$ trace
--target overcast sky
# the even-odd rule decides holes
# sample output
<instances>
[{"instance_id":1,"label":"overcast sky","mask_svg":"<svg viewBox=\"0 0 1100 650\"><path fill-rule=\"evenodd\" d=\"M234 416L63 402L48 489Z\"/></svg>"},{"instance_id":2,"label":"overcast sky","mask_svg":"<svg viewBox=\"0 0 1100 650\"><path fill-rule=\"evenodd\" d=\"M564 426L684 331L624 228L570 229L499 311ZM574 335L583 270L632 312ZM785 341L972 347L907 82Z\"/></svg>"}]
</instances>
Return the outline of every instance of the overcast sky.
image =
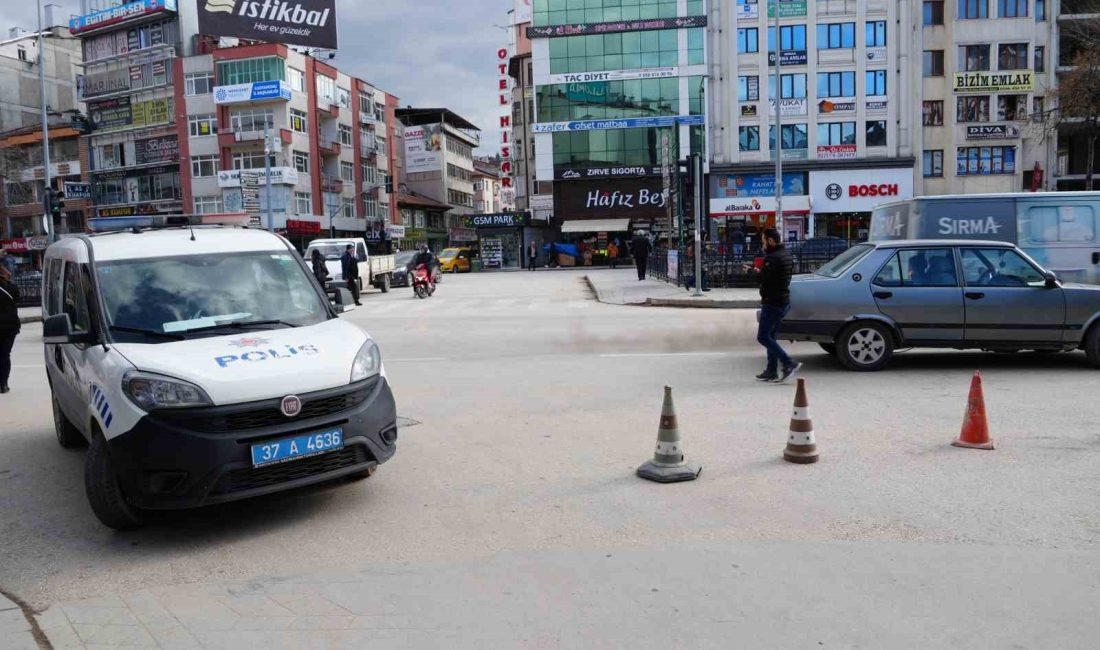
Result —
<instances>
[{"instance_id":1,"label":"overcast sky","mask_svg":"<svg viewBox=\"0 0 1100 650\"><path fill-rule=\"evenodd\" d=\"M340 48L335 64L339 68L398 96L402 104L420 107L447 107L483 128L481 153L493 153L499 140L499 111L496 90L495 51L508 43L508 32L493 25L506 25L513 0L337 0ZM0 37L5 37L13 25L33 29L36 25L34 1L0 0ZM77 13L79 4L76 0L53 0L62 7L61 16Z\"/></svg>"}]
</instances>

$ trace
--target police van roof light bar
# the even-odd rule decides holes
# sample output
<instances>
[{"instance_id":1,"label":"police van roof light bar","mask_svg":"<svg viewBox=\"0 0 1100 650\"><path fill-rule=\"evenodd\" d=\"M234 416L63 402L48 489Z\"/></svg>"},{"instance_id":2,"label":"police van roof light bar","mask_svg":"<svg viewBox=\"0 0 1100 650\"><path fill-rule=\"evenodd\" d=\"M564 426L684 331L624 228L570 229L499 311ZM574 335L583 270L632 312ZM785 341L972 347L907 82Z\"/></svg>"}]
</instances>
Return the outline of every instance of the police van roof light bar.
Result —
<instances>
[{"instance_id":1,"label":"police van roof light bar","mask_svg":"<svg viewBox=\"0 0 1100 650\"><path fill-rule=\"evenodd\" d=\"M220 225L227 226L247 227L250 222L250 215L241 213L225 214L191 215L149 215L118 217L103 217L88 219L88 231L95 233L100 233L147 229Z\"/></svg>"}]
</instances>

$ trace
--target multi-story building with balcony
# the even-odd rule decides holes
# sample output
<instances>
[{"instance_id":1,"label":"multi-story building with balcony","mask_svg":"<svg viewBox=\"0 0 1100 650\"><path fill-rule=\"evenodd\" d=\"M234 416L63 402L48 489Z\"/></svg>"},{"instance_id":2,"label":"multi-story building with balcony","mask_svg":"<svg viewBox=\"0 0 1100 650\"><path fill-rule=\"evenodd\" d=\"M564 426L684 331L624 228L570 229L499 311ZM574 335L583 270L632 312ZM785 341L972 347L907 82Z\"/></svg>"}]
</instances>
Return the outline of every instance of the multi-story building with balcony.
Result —
<instances>
[{"instance_id":1,"label":"multi-story building with balcony","mask_svg":"<svg viewBox=\"0 0 1100 650\"><path fill-rule=\"evenodd\" d=\"M1045 75L1036 68L1036 75L1046 77L1046 81L1056 83L1060 77L1074 70L1077 53L1091 41L1093 48L1100 39L1100 0L1062 0L1056 4L1054 0L1033 0L1033 12L1037 21L1043 16L1051 27L1055 46L1043 51L1050 61L1043 59ZM1087 190L1086 178L1091 165L1094 179L1100 178L1100 160L1089 161L1088 131L1081 128L1081 124L1074 120L1066 120L1057 127L1057 150L1053 166L1047 165L1045 188L1063 190ZM1048 93L1045 103L1048 111L1054 102L1053 93ZM1058 12L1056 21L1045 15L1049 12ZM1094 181L1094 186L1100 189L1100 181ZM1036 66L1040 60L1036 53ZM1100 154L1094 154L1095 158L1100 158Z\"/></svg>"},{"instance_id":2,"label":"multi-story building with balcony","mask_svg":"<svg viewBox=\"0 0 1100 650\"><path fill-rule=\"evenodd\" d=\"M397 217L397 207L386 188L396 155L390 137L396 98L312 55L278 43L237 42L198 34L194 6L147 0L144 14L107 8L72 20L71 28L83 39L85 58L85 96L95 131L88 139L95 216L239 212L250 212L260 225L277 229L299 245L320 233L348 233L377 238Z\"/></svg>"}]
</instances>

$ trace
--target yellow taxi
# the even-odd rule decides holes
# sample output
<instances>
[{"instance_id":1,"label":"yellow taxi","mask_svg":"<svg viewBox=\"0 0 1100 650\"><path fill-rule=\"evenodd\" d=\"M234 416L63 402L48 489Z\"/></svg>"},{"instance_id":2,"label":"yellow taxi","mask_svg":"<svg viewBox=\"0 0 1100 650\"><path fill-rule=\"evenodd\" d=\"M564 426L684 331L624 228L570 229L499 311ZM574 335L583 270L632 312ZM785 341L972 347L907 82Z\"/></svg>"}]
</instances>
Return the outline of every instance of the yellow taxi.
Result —
<instances>
[{"instance_id":1,"label":"yellow taxi","mask_svg":"<svg viewBox=\"0 0 1100 650\"><path fill-rule=\"evenodd\" d=\"M451 272L455 273L471 271L471 261L473 257L473 251L469 248L447 248L440 252L439 256L441 272Z\"/></svg>"}]
</instances>

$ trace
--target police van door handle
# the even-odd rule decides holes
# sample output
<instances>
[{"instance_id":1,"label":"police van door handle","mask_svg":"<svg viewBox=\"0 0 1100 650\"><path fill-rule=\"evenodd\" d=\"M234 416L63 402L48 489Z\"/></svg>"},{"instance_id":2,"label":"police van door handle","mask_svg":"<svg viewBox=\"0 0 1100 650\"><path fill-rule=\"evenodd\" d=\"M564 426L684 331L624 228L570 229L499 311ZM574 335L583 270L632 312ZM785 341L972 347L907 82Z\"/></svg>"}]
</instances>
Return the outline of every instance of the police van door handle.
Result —
<instances>
[{"instance_id":1,"label":"police van door handle","mask_svg":"<svg viewBox=\"0 0 1100 650\"><path fill-rule=\"evenodd\" d=\"M59 370L63 372L64 370L64 359L62 354L60 345L54 345L54 352L55 362Z\"/></svg>"},{"instance_id":2,"label":"police van door handle","mask_svg":"<svg viewBox=\"0 0 1100 650\"><path fill-rule=\"evenodd\" d=\"M882 299L888 299L893 296L893 292L883 291L878 291L873 294L875 298Z\"/></svg>"},{"instance_id":3,"label":"police van door handle","mask_svg":"<svg viewBox=\"0 0 1100 650\"><path fill-rule=\"evenodd\" d=\"M979 292L965 292L965 297L972 300L979 300L985 298L985 293Z\"/></svg>"}]
</instances>

